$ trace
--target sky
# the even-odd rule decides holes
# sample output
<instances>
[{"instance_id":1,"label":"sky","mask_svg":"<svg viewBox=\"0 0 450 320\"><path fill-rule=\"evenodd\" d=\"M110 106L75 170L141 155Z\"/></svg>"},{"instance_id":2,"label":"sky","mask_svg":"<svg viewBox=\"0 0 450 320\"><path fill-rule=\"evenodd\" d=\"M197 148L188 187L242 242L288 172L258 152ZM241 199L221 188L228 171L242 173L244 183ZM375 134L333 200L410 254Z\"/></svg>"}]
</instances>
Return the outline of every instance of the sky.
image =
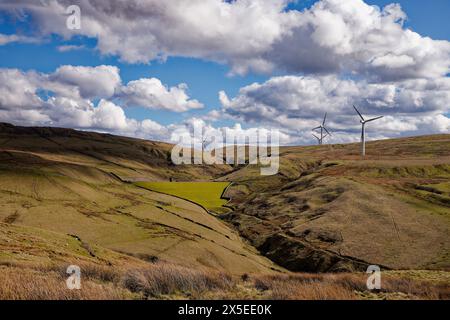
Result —
<instances>
[{"instance_id":1,"label":"sky","mask_svg":"<svg viewBox=\"0 0 450 320\"><path fill-rule=\"evenodd\" d=\"M450 1L389 0L241 0L231 1L209 0L138 1L74 0L0 0L0 121L21 125L54 126L96 131L156 140L174 141L200 123L209 133L222 132L227 128L243 132L251 130L276 128L282 131L282 144L316 144L311 132L328 113L326 126L333 133L327 140L334 143L351 142L359 140L360 120L351 105L356 105L365 116L385 116L366 127L368 140L450 132L450 29L448 19ZM80 16L65 10L75 3L80 9ZM74 29L67 26L68 20L73 23Z\"/></svg>"}]
</instances>

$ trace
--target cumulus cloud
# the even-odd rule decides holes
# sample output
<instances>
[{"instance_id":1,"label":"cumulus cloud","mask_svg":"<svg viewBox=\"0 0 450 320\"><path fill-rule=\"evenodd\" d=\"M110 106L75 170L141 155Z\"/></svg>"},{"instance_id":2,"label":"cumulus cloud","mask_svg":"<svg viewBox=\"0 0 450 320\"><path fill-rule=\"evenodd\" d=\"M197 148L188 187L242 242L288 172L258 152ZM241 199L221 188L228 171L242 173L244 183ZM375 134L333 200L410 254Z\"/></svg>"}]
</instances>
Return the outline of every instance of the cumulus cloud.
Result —
<instances>
[{"instance_id":1,"label":"cumulus cloud","mask_svg":"<svg viewBox=\"0 0 450 320\"><path fill-rule=\"evenodd\" d=\"M108 98L114 95L116 89L121 83L121 79L119 74L119 70L117 67L104 65L94 67L78 66L65 65L60 67L48 77L49 81L62 86L66 85L73 88L76 88L78 95L83 98L90 98L103 97Z\"/></svg>"},{"instance_id":2,"label":"cumulus cloud","mask_svg":"<svg viewBox=\"0 0 450 320\"><path fill-rule=\"evenodd\" d=\"M186 111L192 109L198 109L203 107L203 104L194 99L190 99L186 92L188 88L186 84L183 83L170 88L162 84L160 80L156 78L144 78L130 82L126 86L122 87L119 95L124 101L126 105L136 105L152 109L165 109L180 112Z\"/></svg>"},{"instance_id":3,"label":"cumulus cloud","mask_svg":"<svg viewBox=\"0 0 450 320\"><path fill-rule=\"evenodd\" d=\"M101 99L95 111L93 117L93 126L96 127L112 130L124 130L127 126L127 120L124 112L122 108L118 106L111 102Z\"/></svg>"},{"instance_id":4,"label":"cumulus cloud","mask_svg":"<svg viewBox=\"0 0 450 320\"><path fill-rule=\"evenodd\" d=\"M382 9L375 6L370 6L360 0L341 1L337 0L322 0L315 4L312 8L301 13L298 19L299 24L292 29L289 35L280 39L272 46L276 63L288 70L316 73L341 72L354 72L382 81L397 79L424 77L430 78L444 76L448 73L450 65L450 42L433 40L403 27L403 22L407 17L398 4L391 4ZM273 57L268 53L267 58Z\"/></svg>"},{"instance_id":5,"label":"cumulus cloud","mask_svg":"<svg viewBox=\"0 0 450 320\"><path fill-rule=\"evenodd\" d=\"M327 76L284 76L274 77L262 83L256 83L243 87L235 97L228 97L224 90L218 94L223 110L214 109L194 120L208 123L227 119L248 125L252 128L279 128L283 134L282 143L309 143L313 141L310 129L318 125L325 112L328 112L328 126L333 132L333 142L357 141L359 128L358 118L351 106L355 103L366 116L385 115L383 119L373 123L367 128L372 138L394 137L403 134L422 134L450 131L449 120L444 114L450 112L450 78L416 79L392 82L372 83L365 80L355 80L332 75ZM155 78L134 80L123 86L117 67L107 66L89 67L63 66L52 73L46 74L30 71L26 72L15 69L0 69L0 120L27 125L49 125L97 130L140 137L167 140L173 130L192 128L192 123L186 122L165 127L149 119L140 121L127 117L121 104L180 111L201 107L201 103L188 97L183 84L169 88ZM223 132L224 127L207 125L212 130Z\"/></svg>"},{"instance_id":6,"label":"cumulus cloud","mask_svg":"<svg viewBox=\"0 0 450 320\"><path fill-rule=\"evenodd\" d=\"M19 107L25 109L34 108L41 105L42 101L36 93L40 76L34 72L28 72L26 73L16 69L0 69L0 109L6 109Z\"/></svg>"},{"instance_id":7,"label":"cumulus cloud","mask_svg":"<svg viewBox=\"0 0 450 320\"><path fill-rule=\"evenodd\" d=\"M238 133L245 134L256 130L256 128L244 129L238 124L231 128L223 127L214 127L199 118L191 118L181 123L164 126L150 119L138 120L127 117L123 108L113 100L121 101L126 98L139 104L139 99L145 100L135 85L137 81L146 93L146 80L150 80L150 93L153 89L154 82L164 92L152 91L155 97L145 106L152 107L168 108L173 104L179 110L189 108L184 104L180 104L179 100L190 100L178 91L186 88L182 85L168 89L157 79L141 79L120 88L120 77L118 77L118 69L101 66L94 68L86 67L62 66L50 75L31 71L26 72L15 69L0 69L0 121L23 125L55 126L91 130L150 139L177 142L176 137L180 134L191 135L194 125L201 125L208 134L224 134L226 129ZM103 96L98 103L94 103L93 97ZM114 90L120 90L120 98L116 97ZM165 95L171 95L175 90L175 100ZM287 142L288 137L282 135L282 141ZM167 105L157 105L162 102L166 101ZM138 95L135 100L132 95ZM131 88L136 90L127 90Z\"/></svg>"},{"instance_id":8,"label":"cumulus cloud","mask_svg":"<svg viewBox=\"0 0 450 320\"><path fill-rule=\"evenodd\" d=\"M187 85L183 83L169 88L156 78L144 78L130 82L123 86L117 66L102 65L94 67L65 65L58 68L55 72L47 74L33 71L26 72L16 69L0 69L0 108L23 107L28 107L32 108L43 103L42 96L43 92L51 97L71 99L80 102L97 98L102 99L122 100L127 105L138 106L155 109L164 109L176 112L180 112L204 107L199 101L190 98L187 93Z\"/></svg>"},{"instance_id":9,"label":"cumulus cloud","mask_svg":"<svg viewBox=\"0 0 450 320\"><path fill-rule=\"evenodd\" d=\"M370 83L364 80L343 79L336 76L281 76L272 78L261 84L257 83L241 88L237 96L230 99L223 91L218 94L223 108L223 112L237 120L250 123L259 123L274 127L284 128L296 132L303 132L309 136L311 128L316 127L328 111L328 127L334 131L343 132L357 132L359 128L358 117L351 106L356 104L367 117L377 115L385 115L385 118L373 123L368 127L368 131L377 131L384 137L408 133L419 133L448 132L450 121L444 114L450 112L450 78L405 80L400 82L378 83Z\"/></svg>"},{"instance_id":10,"label":"cumulus cloud","mask_svg":"<svg viewBox=\"0 0 450 320\"><path fill-rule=\"evenodd\" d=\"M168 88L155 78L132 81L126 85L122 85L118 67L104 65L95 67L75 66L66 65L60 67L54 72L49 74L32 71L23 71L16 69L0 69L0 121L10 122L25 125L46 125L97 130L132 136L162 140L167 140L169 129L150 119L139 121L127 117L124 110L118 103L124 101L128 104L151 108L164 109L177 112L202 107L201 103L189 97L185 92L187 88L184 84ZM99 102L95 103L98 98Z\"/></svg>"},{"instance_id":11,"label":"cumulus cloud","mask_svg":"<svg viewBox=\"0 0 450 320\"><path fill-rule=\"evenodd\" d=\"M131 1L82 0L78 1L82 14L82 29L70 30L64 27L66 17L62 14L71 1L60 0L35 2L30 0L4 0L0 8L13 14L15 9L21 9L33 16L42 34L59 34L68 39L76 34L98 38L98 49L104 54L118 55L122 60L132 63L148 62L154 60L163 60L169 56L180 56L201 58L231 64L232 73L244 73L250 70L261 72L270 72L275 69L282 69L291 72L319 73L354 72L384 81L388 80L423 77L429 78L443 76L450 72L450 42L433 40L404 27L403 22L407 17L398 4L391 4L382 9L367 4L362 0L321 0L308 9L302 11L286 10L289 0L247 0L227 1L215 0Z\"/></svg>"}]
</instances>

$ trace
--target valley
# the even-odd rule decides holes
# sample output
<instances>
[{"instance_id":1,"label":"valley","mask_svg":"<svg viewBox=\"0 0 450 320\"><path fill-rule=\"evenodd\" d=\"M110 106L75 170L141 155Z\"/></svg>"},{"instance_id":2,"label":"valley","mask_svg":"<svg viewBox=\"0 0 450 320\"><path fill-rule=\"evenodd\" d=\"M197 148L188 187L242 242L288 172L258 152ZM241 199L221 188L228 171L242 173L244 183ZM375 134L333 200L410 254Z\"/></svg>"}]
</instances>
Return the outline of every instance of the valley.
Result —
<instances>
[{"instance_id":1,"label":"valley","mask_svg":"<svg viewBox=\"0 0 450 320\"><path fill-rule=\"evenodd\" d=\"M36 272L43 278L61 279L60 269L67 263L85 265L92 272L91 287L119 298L172 297L197 297L283 298L286 291L297 292L291 298L301 298L296 290L290 288L296 283L309 284L314 279L325 279L318 286L335 286L350 277L357 288L342 287L336 297L368 298L395 297L404 290L407 297L422 294L414 287L425 280L431 297L444 297L449 292L450 246L450 134L367 142L367 159L359 160L357 144L280 148L280 173L272 176L260 176L258 166L206 165L174 166L170 161L171 144L58 128L19 127L0 123L0 264L5 271L26 270L25 274ZM200 280L214 283L200 288L186 287L179 292L181 280L166 290L144 292L142 281L184 268L193 269L188 275L197 279L211 273L216 280ZM395 281L410 279L409 289L397 285L375 296L363 292L364 272L369 264L377 264ZM123 285L131 274L141 280L139 287ZM20 284L8 288L20 295ZM133 270L151 270L137 277Z\"/></svg>"}]
</instances>

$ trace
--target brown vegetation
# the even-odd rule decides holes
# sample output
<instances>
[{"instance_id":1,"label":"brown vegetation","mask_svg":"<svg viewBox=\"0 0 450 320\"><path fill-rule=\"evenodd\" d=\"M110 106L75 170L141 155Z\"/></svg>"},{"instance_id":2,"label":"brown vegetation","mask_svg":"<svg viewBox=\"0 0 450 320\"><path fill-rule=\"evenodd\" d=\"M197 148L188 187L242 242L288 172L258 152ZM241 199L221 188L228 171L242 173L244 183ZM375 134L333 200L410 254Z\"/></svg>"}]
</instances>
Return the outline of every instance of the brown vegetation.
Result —
<instances>
[{"instance_id":1,"label":"brown vegetation","mask_svg":"<svg viewBox=\"0 0 450 320\"><path fill-rule=\"evenodd\" d=\"M368 265L375 264L391 269L419 269L450 270L450 184L450 135L436 135L368 142L367 146L368 156L362 160L358 155L358 144L332 145L281 148L280 169L278 175L262 178L254 166L246 166L222 177L222 181L234 181L227 194L233 198L229 204L236 210L221 217L240 230L240 234L268 258L291 271L304 272L364 271Z\"/></svg>"},{"instance_id":2,"label":"brown vegetation","mask_svg":"<svg viewBox=\"0 0 450 320\"><path fill-rule=\"evenodd\" d=\"M447 284L435 284L425 281L415 281L397 276L387 275L382 277L382 289L368 292L366 285L367 275L362 273L344 273L340 274L301 274L278 276L268 276L255 278L255 287L270 291L268 299L276 299L313 300L336 299L340 300L359 299L439 299L450 299L450 286Z\"/></svg>"},{"instance_id":3,"label":"brown vegetation","mask_svg":"<svg viewBox=\"0 0 450 320\"><path fill-rule=\"evenodd\" d=\"M61 265L49 267L37 266L31 268L12 265L0 267L0 300L19 299L45 300L74 299L234 299L238 298L259 299L323 300L376 299L450 299L450 288L449 284L403 278L398 275L387 275L382 277L382 290L369 292L366 288L366 275L362 273L348 274L302 274L280 275L260 275L237 277L211 270L194 270L172 264L162 263L150 264L144 268L116 268L83 263L80 267L82 271L81 290L68 290L65 281L68 276L65 272L67 265Z\"/></svg>"}]
</instances>

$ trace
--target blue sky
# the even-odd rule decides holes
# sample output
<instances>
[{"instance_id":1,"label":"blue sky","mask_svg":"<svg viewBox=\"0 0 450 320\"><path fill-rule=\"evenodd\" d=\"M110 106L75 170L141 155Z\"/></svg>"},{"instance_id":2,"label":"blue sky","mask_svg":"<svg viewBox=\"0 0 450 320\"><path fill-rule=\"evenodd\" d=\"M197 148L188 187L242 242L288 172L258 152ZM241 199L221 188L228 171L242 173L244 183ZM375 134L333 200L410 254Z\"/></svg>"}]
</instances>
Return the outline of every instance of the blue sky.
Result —
<instances>
[{"instance_id":1,"label":"blue sky","mask_svg":"<svg viewBox=\"0 0 450 320\"><path fill-rule=\"evenodd\" d=\"M223 89L230 98L238 96L239 89L256 82L261 84L276 76L287 75L301 76L307 74L301 71L277 69L268 73L255 71L251 68L242 74L229 75L233 65L227 62L220 63L213 61L218 59L170 56L164 62L154 61L132 63L125 61L119 55L109 54L102 54L96 49L97 39L84 36L77 36L64 40L62 36L53 34L45 37L45 41L37 43L13 42L0 46L0 68L16 68L24 71L33 70L49 74L53 72L62 65L85 66L112 65L120 68L120 76L123 83L142 78L158 78L165 85L169 87L184 83L188 86L187 92L190 97L199 101L204 104L204 108L181 112L132 106L124 108L127 117L142 120L149 118L163 125L179 122L194 117L200 117L211 110L219 110L221 105L218 94ZM417 0L398 0L400 5L408 17L405 23L405 28L410 28L424 37L430 37L434 39L450 40L450 27L448 17L450 10L450 1L444 0L431 0L425 5L423 1ZM10 14L0 11L0 34L33 36L35 32L31 14L23 21L11 18ZM309 0L301 1L290 4L287 10L301 10L311 7L316 1ZM82 45L86 49L63 52L58 51L59 45ZM385 0L366 0L366 4L384 6L393 2ZM220 119L215 125L232 125L236 120ZM245 122L241 124L245 127L251 125Z\"/></svg>"},{"instance_id":2,"label":"blue sky","mask_svg":"<svg viewBox=\"0 0 450 320\"><path fill-rule=\"evenodd\" d=\"M62 65L71 65L94 66L103 64L119 66L122 80L126 82L144 77L156 77L169 86L185 83L189 86L189 94L205 104L207 110L219 106L218 93L222 89L233 95L237 93L239 89L245 85L266 80L268 76L253 73L242 76L226 76L230 69L226 65L194 58L170 57L164 62L157 61L146 64L132 64L121 62L117 56L103 56L95 50L95 39L79 39L75 41L65 41L57 37L52 37L52 41L41 44L13 43L5 46L0 46L0 68L18 68L24 70L35 70L48 73L53 71ZM151 117L161 123L168 124L183 118L195 115L198 111L181 114L168 111L154 110L150 111L143 108L127 108L126 114L141 120L147 117ZM63 52L58 52L57 47L68 43L83 45L91 49ZM5 33L11 29L11 25L1 24L0 33Z\"/></svg>"},{"instance_id":3,"label":"blue sky","mask_svg":"<svg viewBox=\"0 0 450 320\"><path fill-rule=\"evenodd\" d=\"M189 85L189 93L194 97L205 104L208 110L220 105L218 98L218 92L223 89L233 97L241 87L256 82L262 82L268 79L268 75L251 73L244 76L227 76L230 67L213 62L190 58L171 57L165 62L152 62L148 64L132 64L120 62L117 56L102 56L95 51L95 39L81 38L65 41L55 36L50 42L42 44L33 44L13 43L9 45L0 47L0 67L17 68L25 70L32 69L43 72L51 72L61 65L70 64L74 65L93 66L104 64L116 65L120 68L123 81L128 81L144 77L158 77L164 83L170 86L183 82ZM450 10L450 1L444 0L432 0L427 6L420 0L393 1L399 3L408 15L406 26L421 34L437 39L445 39L450 40L450 23L448 17ZM198 114L200 111L194 111L180 115L169 111L152 111L141 108L126 108L126 114L139 119L150 117L164 124L168 124L183 118ZM27 24L17 24L9 19L0 25L0 33L11 34L21 29L29 32ZM84 45L91 50L70 51L62 53L57 50L57 46L68 43ZM309 7L317 1L307 0L290 5L290 9L299 10ZM394 2L387 0L365 1L372 5L384 6Z\"/></svg>"}]
</instances>

